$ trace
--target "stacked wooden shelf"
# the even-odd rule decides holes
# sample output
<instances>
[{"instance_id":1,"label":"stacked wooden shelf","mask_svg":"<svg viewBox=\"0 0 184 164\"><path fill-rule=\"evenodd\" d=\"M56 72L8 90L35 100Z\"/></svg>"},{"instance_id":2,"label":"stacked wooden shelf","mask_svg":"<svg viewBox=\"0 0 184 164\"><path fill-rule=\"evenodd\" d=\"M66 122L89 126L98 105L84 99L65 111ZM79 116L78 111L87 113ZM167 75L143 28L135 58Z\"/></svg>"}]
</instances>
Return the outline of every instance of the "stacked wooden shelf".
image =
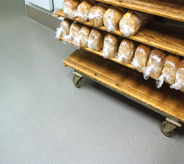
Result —
<instances>
[{"instance_id":1,"label":"stacked wooden shelf","mask_svg":"<svg viewBox=\"0 0 184 164\"><path fill-rule=\"evenodd\" d=\"M157 22L151 22L153 23L149 23L148 25L141 29L136 33L136 35L128 37L129 39L133 40L161 49L184 57L184 30L179 29L167 26ZM58 11L55 14L56 17L64 17L63 11L62 9ZM74 18L75 21L92 27L90 23L91 22L86 22L82 23L78 18ZM119 30L116 31L111 33L124 37L120 32ZM106 31L106 29L103 25L102 27L97 28L104 31Z\"/></svg>"},{"instance_id":2,"label":"stacked wooden shelf","mask_svg":"<svg viewBox=\"0 0 184 164\"><path fill-rule=\"evenodd\" d=\"M163 132L166 136L170 136L175 128L181 126L180 122L184 122L184 100L183 102L184 93L169 88L168 84L164 84L161 89L156 89L155 84L155 80L151 79L147 81L144 80L141 73L133 70L135 68L130 64L124 64L120 62L115 58L107 58L110 60L104 60L102 57L102 51L95 51L88 48L82 48L84 49L77 50L63 61L65 66L70 66L78 72L74 77L78 75L77 81L73 82L75 83L81 80L82 75L85 75L101 84L106 86L128 97L133 100L142 104L167 117L167 122L163 122L161 127ZM141 29L133 36L127 37L130 39L162 50L184 57L184 30L179 29L175 28L156 22L151 22L146 26ZM170 2L172 0L101 0L97 0L97 1L114 5L130 9L144 12L184 22L184 2L181 0L175 0L179 4L174 4ZM62 9L55 13L55 17L64 17ZM92 27L90 23L86 22L82 23L77 17L73 20L75 21ZM124 37L119 30L111 33L119 36ZM97 28L101 30L106 31L106 29L103 25L102 27ZM70 42L72 44L76 45L76 43ZM66 41L62 38L58 39ZM121 65L127 66L123 68ZM126 67L130 68L132 69L127 69Z\"/></svg>"}]
</instances>

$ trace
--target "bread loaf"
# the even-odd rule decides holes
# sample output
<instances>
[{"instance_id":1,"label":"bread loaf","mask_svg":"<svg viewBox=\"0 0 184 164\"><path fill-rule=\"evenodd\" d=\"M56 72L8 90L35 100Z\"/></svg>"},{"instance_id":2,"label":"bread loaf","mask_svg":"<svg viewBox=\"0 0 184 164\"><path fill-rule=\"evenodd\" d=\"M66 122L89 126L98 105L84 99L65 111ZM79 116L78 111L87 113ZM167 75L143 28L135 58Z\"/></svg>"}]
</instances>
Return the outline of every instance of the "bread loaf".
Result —
<instances>
[{"instance_id":1,"label":"bread loaf","mask_svg":"<svg viewBox=\"0 0 184 164\"><path fill-rule=\"evenodd\" d=\"M96 3L92 0L85 0L78 6L77 11L78 19L82 22L86 22L88 19L88 15L89 11L95 4Z\"/></svg>"},{"instance_id":2,"label":"bread loaf","mask_svg":"<svg viewBox=\"0 0 184 164\"><path fill-rule=\"evenodd\" d=\"M184 61L183 59L180 63L180 64L176 73L176 76L175 83L169 87L176 89L176 90L180 90L180 91L184 92Z\"/></svg>"},{"instance_id":3,"label":"bread loaf","mask_svg":"<svg viewBox=\"0 0 184 164\"><path fill-rule=\"evenodd\" d=\"M62 30L61 31L61 35L62 37L69 34L69 30L72 23L72 21L64 19L64 20L61 22L60 27Z\"/></svg>"},{"instance_id":4,"label":"bread loaf","mask_svg":"<svg viewBox=\"0 0 184 164\"><path fill-rule=\"evenodd\" d=\"M127 64L131 63L131 62L133 59L135 51L136 46L135 43L127 39L123 39L125 40L122 40L119 47L117 56L115 57L119 60L118 61L125 63L123 64Z\"/></svg>"},{"instance_id":5,"label":"bread loaf","mask_svg":"<svg viewBox=\"0 0 184 164\"><path fill-rule=\"evenodd\" d=\"M125 36L131 36L135 34L140 28L148 23L152 18L152 16L146 13L144 13L136 11L129 10L121 19L119 23L119 28L121 33Z\"/></svg>"},{"instance_id":6,"label":"bread loaf","mask_svg":"<svg viewBox=\"0 0 184 164\"><path fill-rule=\"evenodd\" d=\"M149 77L149 76L156 80L158 79L161 74L165 59L166 55L164 52L157 49L153 49L155 50L152 50L147 64L146 68L144 72L144 78L146 81Z\"/></svg>"},{"instance_id":7,"label":"bread loaf","mask_svg":"<svg viewBox=\"0 0 184 164\"><path fill-rule=\"evenodd\" d=\"M109 33L105 36L104 41L102 53L103 57L106 58L108 57L113 58L117 52L118 48L118 41L117 37L116 37L112 34Z\"/></svg>"},{"instance_id":8,"label":"bread loaf","mask_svg":"<svg viewBox=\"0 0 184 164\"><path fill-rule=\"evenodd\" d=\"M81 24L73 22L70 28L69 35L70 39L69 37L69 40L75 42L76 44L77 42L78 44L77 39L74 38L78 38L78 35L80 30L82 26Z\"/></svg>"},{"instance_id":9,"label":"bread loaf","mask_svg":"<svg viewBox=\"0 0 184 164\"><path fill-rule=\"evenodd\" d=\"M105 13L106 9L107 11L108 5L102 3L98 3L98 4L94 6L90 9L88 17L89 19L89 21L93 27L99 27L103 25L103 17Z\"/></svg>"},{"instance_id":10,"label":"bread loaf","mask_svg":"<svg viewBox=\"0 0 184 164\"><path fill-rule=\"evenodd\" d=\"M61 23L60 26L60 28L57 28L56 35L56 39L60 39L60 37L65 37L63 36L69 35L69 30L72 23L72 21L64 19Z\"/></svg>"},{"instance_id":11,"label":"bread loaf","mask_svg":"<svg viewBox=\"0 0 184 164\"><path fill-rule=\"evenodd\" d=\"M135 55L132 62L131 63L138 71L143 73L147 64L148 58L151 52L150 48L148 46L142 45L140 45L136 48Z\"/></svg>"},{"instance_id":12,"label":"bread loaf","mask_svg":"<svg viewBox=\"0 0 184 164\"><path fill-rule=\"evenodd\" d=\"M119 22L125 12L125 9L119 8L120 7L110 6L112 7L108 8L104 15L103 19L103 23L106 28L108 32L115 31L118 29Z\"/></svg>"},{"instance_id":13,"label":"bread loaf","mask_svg":"<svg viewBox=\"0 0 184 164\"><path fill-rule=\"evenodd\" d=\"M96 29L92 29L90 35L89 34L88 44L88 48L92 49L93 50L98 51L102 49L103 45L103 40L104 38L102 32Z\"/></svg>"},{"instance_id":14,"label":"bread loaf","mask_svg":"<svg viewBox=\"0 0 184 164\"><path fill-rule=\"evenodd\" d=\"M63 13L65 18L72 19L73 20L77 15L77 8L80 3L80 0L64 0L63 5Z\"/></svg>"},{"instance_id":15,"label":"bread loaf","mask_svg":"<svg viewBox=\"0 0 184 164\"><path fill-rule=\"evenodd\" d=\"M180 63L180 62L179 58L171 54L167 56L165 60L164 67L163 67L161 76L158 78L156 84L157 88L160 88L162 85L164 81L171 85L175 83L176 73L177 70Z\"/></svg>"},{"instance_id":16,"label":"bread loaf","mask_svg":"<svg viewBox=\"0 0 184 164\"><path fill-rule=\"evenodd\" d=\"M84 25L84 27L83 25L79 32L78 37L79 35L79 46L83 48L86 48L87 46L89 35L91 31L91 28L87 26Z\"/></svg>"}]
</instances>

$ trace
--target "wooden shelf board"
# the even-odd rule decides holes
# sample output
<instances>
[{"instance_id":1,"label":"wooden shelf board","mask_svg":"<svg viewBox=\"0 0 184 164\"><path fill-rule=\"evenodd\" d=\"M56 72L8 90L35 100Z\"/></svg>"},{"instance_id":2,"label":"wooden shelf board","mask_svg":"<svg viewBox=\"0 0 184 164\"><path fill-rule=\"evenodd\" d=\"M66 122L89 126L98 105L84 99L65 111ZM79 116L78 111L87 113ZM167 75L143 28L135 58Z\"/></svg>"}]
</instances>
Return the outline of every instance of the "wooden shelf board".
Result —
<instances>
[{"instance_id":1,"label":"wooden shelf board","mask_svg":"<svg viewBox=\"0 0 184 164\"><path fill-rule=\"evenodd\" d=\"M180 29L175 28L159 23L155 22L151 22L146 26L141 29L133 36L127 37L128 38L135 41L146 44L150 46L170 52L184 57L184 31ZM55 14L56 17L64 17L64 15L62 9L60 10L58 10ZM77 22L84 24L88 26L93 26L89 23L91 22L83 22L83 23L77 18L73 19ZM125 38L120 32L119 30L110 33L112 33L118 35ZM97 28L104 31L106 31L106 29L103 25L102 27Z\"/></svg>"},{"instance_id":2,"label":"wooden shelf board","mask_svg":"<svg viewBox=\"0 0 184 164\"><path fill-rule=\"evenodd\" d=\"M176 4L169 2L165 2L158 0L109 0L95 0L97 1L109 4L126 8L134 10L136 10L148 13L155 15L161 16L163 17L172 19L184 22L184 3L181 4L183 5Z\"/></svg>"},{"instance_id":3,"label":"wooden shelf board","mask_svg":"<svg viewBox=\"0 0 184 164\"><path fill-rule=\"evenodd\" d=\"M79 48L83 49L97 55L103 57L102 52L102 50L98 51L95 51L89 48L84 48L78 47L78 46L76 43L69 41L65 39L60 38L59 42L60 41L62 40L68 43L72 44L76 46ZM115 58L106 58L108 59L115 62L125 66L134 70L136 69L133 67L133 65L129 64L125 64L121 62L120 62Z\"/></svg>"},{"instance_id":4,"label":"wooden shelf board","mask_svg":"<svg viewBox=\"0 0 184 164\"><path fill-rule=\"evenodd\" d=\"M155 86L155 81L152 79L145 81L141 74L108 60L104 63L104 59L91 53L84 50L77 50L69 56L64 61L65 66L69 66L85 75L114 90L150 108L155 110L160 113L162 113L167 116L175 118L184 123L184 100L183 102L184 93L174 90L170 89L168 85L165 83L161 89L157 89Z\"/></svg>"}]
</instances>

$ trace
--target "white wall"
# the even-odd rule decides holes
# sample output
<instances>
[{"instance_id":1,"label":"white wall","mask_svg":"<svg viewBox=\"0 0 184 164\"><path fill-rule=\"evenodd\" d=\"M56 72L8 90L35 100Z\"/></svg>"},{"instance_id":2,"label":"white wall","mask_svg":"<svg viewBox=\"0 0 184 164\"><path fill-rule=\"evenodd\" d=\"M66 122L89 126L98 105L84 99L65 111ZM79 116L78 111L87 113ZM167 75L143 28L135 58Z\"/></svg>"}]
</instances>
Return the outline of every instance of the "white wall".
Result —
<instances>
[{"instance_id":1,"label":"white wall","mask_svg":"<svg viewBox=\"0 0 184 164\"><path fill-rule=\"evenodd\" d=\"M63 7L63 1L65 0L54 0L54 8L62 9L61 8Z\"/></svg>"},{"instance_id":2,"label":"white wall","mask_svg":"<svg viewBox=\"0 0 184 164\"><path fill-rule=\"evenodd\" d=\"M54 8L52 0L26 0L29 2L33 4L43 8L50 11L54 9Z\"/></svg>"},{"instance_id":3,"label":"white wall","mask_svg":"<svg viewBox=\"0 0 184 164\"><path fill-rule=\"evenodd\" d=\"M44 12L47 12L47 10L50 15L51 13L52 11L53 13L51 14L55 13L53 12L56 11L62 8L63 6L63 1L65 0L25 0L25 4L36 8L39 10L44 10Z\"/></svg>"}]
</instances>

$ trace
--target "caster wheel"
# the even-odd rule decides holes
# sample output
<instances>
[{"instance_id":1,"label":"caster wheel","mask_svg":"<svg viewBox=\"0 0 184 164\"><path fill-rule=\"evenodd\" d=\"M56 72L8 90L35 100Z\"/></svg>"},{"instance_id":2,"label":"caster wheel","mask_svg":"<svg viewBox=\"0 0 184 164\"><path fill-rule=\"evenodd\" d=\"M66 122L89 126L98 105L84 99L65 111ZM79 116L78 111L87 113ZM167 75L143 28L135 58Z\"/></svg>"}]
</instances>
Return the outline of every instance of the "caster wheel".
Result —
<instances>
[{"instance_id":1,"label":"caster wheel","mask_svg":"<svg viewBox=\"0 0 184 164\"><path fill-rule=\"evenodd\" d=\"M82 79L79 77L75 75L73 78L73 82L75 86L75 87L80 88L82 83Z\"/></svg>"},{"instance_id":2,"label":"caster wheel","mask_svg":"<svg viewBox=\"0 0 184 164\"><path fill-rule=\"evenodd\" d=\"M162 132L165 136L170 137L173 135L174 130L173 130L169 132L166 131L165 128L168 123L169 122L165 121L161 124L161 130Z\"/></svg>"}]
</instances>

